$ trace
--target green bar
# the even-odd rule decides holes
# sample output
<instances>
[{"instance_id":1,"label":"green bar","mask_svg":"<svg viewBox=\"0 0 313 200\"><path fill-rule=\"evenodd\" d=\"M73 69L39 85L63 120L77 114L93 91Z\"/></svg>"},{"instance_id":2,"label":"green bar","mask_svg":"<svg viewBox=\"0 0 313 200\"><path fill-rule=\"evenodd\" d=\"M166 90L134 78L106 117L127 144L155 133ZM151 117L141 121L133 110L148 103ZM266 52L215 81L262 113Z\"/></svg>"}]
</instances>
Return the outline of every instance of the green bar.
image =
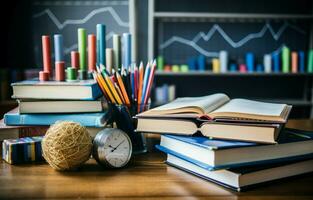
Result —
<instances>
[{"instance_id":1,"label":"green bar","mask_svg":"<svg viewBox=\"0 0 313 200\"><path fill-rule=\"evenodd\" d=\"M284 46L282 49L282 72L287 73L290 71L290 49L288 47Z\"/></svg>"},{"instance_id":2,"label":"green bar","mask_svg":"<svg viewBox=\"0 0 313 200\"><path fill-rule=\"evenodd\" d=\"M164 60L163 56L158 56L157 59L157 69L161 71L163 71L164 67Z\"/></svg>"},{"instance_id":3,"label":"green bar","mask_svg":"<svg viewBox=\"0 0 313 200\"><path fill-rule=\"evenodd\" d=\"M180 70L180 69L179 65L172 65L172 72L179 72Z\"/></svg>"},{"instance_id":4,"label":"green bar","mask_svg":"<svg viewBox=\"0 0 313 200\"><path fill-rule=\"evenodd\" d=\"M70 81L77 80L77 73L76 69L72 67L68 67L67 70L67 80Z\"/></svg>"},{"instance_id":5,"label":"green bar","mask_svg":"<svg viewBox=\"0 0 313 200\"><path fill-rule=\"evenodd\" d=\"M113 65L116 70L119 70L117 69L121 68L121 39L120 35L116 34L114 34L113 37L113 44L114 60L114 65Z\"/></svg>"},{"instance_id":6,"label":"green bar","mask_svg":"<svg viewBox=\"0 0 313 200\"><path fill-rule=\"evenodd\" d=\"M87 50L87 38L86 29L80 28L78 30L78 49L79 53L80 69L83 70L87 70L87 54L86 56Z\"/></svg>"},{"instance_id":7,"label":"green bar","mask_svg":"<svg viewBox=\"0 0 313 200\"><path fill-rule=\"evenodd\" d=\"M309 73L313 73L313 49L311 49L309 50L308 59L308 71Z\"/></svg>"},{"instance_id":8,"label":"green bar","mask_svg":"<svg viewBox=\"0 0 313 200\"><path fill-rule=\"evenodd\" d=\"M181 65L180 68L181 72L188 72L189 70L189 66L184 64L185 65Z\"/></svg>"}]
</instances>

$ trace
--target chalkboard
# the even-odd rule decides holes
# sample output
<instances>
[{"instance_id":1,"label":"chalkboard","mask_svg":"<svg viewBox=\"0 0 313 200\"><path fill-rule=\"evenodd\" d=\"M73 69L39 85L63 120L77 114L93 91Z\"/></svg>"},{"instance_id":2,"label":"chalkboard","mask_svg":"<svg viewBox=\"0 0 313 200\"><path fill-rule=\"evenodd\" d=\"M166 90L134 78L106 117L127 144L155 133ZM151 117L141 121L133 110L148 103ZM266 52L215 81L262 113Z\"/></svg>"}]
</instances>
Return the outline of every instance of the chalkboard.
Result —
<instances>
[{"instance_id":1,"label":"chalkboard","mask_svg":"<svg viewBox=\"0 0 313 200\"><path fill-rule=\"evenodd\" d=\"M294 15L311 15L312 11L312 1L304 0L300 2L296 0L280 0L270 1L262 0L258 1L244 0L197 0L196 3L191 0L171 0L170 3L166 0L155 0L155 12L160 13L169 13L174 14L155 20L155 35L154 56L161 55L165 57L166 64L186 64L189 57L194 57L200 55L204 55L209 59L218 56L219 51L226 50L229 54L230 60L239 61L244 59L247 52L251 52L255 54L258 63L262 62L264 54L278 53L284 45L290 48L291 51L307 51L309 44L311 19L298 19L291 17ZM218 18L187 18L175 18L176 12L181 13L198 13L201 17L201 13L220 14ZM274 15L276 18L255 18L251 17L233 18L222 18L223 14L232 14L235 16L242 14L248 14L251 16L261 15L266 16ZM288 20L279 17L280 15L291 16Z\"/></svg>"},{"instance_id":2,"label":"chalkboard","mask_svg":"<svg viewBox=\"0 0 313 200\"><path fill-rule=\"evenodd\" d=\"M33 38L35 62L36 66L42 66L42 58L41 35L49 35L53 38L53 34L62 34L64 38L64 44L65 60L68 64L70 60L70 52L77 49L77 28L84 28L87 30L87 34L96 33L96 24L106 24L106 33L107 47L112 47L112 34L121 34L129 31L129 1L122 0L106 1L108 0L94 1L88 1L64 0L62 1L33 1L32 4L31 18Z\"/></svg>"},{"instance_id":3,"label":"chalkboard","mask_svg":"<svg viewBox=\"0 0 313 200\"><path fill-rule=\"evenodd\" d=\"M188 58L193 56L204 55L209 58L218 57L219 51L224 50L228 51L231 59L237 61L245 58L245 52L251 52L255 54L257 59L261 62L264 54L271 54L276 52L280 52L281 48L285 45L291 49L296 51L303 50L307 50L309 34L308 26L306 22L297 22L280 20L282 21L267 21L245 22L199 22L159 22L158 47L158 55L163 55L169 64L181 64L186 63Z\"/></svg>"}]
</instances>

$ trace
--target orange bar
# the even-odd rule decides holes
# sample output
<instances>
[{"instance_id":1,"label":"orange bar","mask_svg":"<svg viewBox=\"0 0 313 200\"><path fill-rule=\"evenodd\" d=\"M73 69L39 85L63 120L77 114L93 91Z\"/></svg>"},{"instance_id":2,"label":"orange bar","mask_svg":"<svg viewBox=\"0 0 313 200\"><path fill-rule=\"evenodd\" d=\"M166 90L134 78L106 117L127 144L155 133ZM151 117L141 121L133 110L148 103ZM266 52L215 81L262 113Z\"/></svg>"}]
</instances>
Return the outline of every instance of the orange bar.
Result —
<instances>
[{"instance_id":1,"label":"orange bar","mask_svg":"<svg viewBox=\"0 0 313 200\"><path fill-rule=\"evenodd\" d=\"M46 35L43 35L42 38L42 45L43 61L43 69L44 71L49 73L49 76L53 75L52 74L51 56L51 50L50 37Z\"/></svg>"},{"instance_id":2,"label":"orange bar","mask_svg":"<svg viewBox=\"0 0 313 200\"><path fill-rule=\"evenodd\" d=\"M59 61L61 62L56 62L55 65L55 80L58 81L64 81L65 79L65 62L63 61Z\"/></svg>"},{"instance_id":3,"label":"orange bar","mask_svg":"<svg viewBox=\"0 0 313 200\"><path fill-rule=\"evenodd\" d=\"M88 71L91 72L96 70L96 36L94 34L90 34L89 36L88 34Z\"/></svg>"},{"instance_id":4,"label":"orange bar","mask_svg":"<svg viewBox=\"0 0 313 200\"><path fill-rule=\"evenodd\" d=\"M297 73L298 69L298 56L297 52L293 52L291 53L292 65L292 70L291 68L292 72L293 73Z\"/></svg>"},{"instance_id":5,"label":"orange bar","mask_svg":"<svg viewBox=\"0 0 313 200\"><path fill-rule=\"evenodd\" d=\"M50 74L49 73L44 71L40 71L39 74L39 80L42 81L48 81L49 80L49 76Z\"/></svg>"},{"instance_id":6,"label":"orange bar","mask_svg":"<svg viewBox=\"0 0 313 200\"><path fill-rule=\"evenodd\" d=\"M71 51L71 67L76 68L74 69L79 70L79 65L80 67L79 62L79 52L75 51Z\"/></svg>"}]
</instances>

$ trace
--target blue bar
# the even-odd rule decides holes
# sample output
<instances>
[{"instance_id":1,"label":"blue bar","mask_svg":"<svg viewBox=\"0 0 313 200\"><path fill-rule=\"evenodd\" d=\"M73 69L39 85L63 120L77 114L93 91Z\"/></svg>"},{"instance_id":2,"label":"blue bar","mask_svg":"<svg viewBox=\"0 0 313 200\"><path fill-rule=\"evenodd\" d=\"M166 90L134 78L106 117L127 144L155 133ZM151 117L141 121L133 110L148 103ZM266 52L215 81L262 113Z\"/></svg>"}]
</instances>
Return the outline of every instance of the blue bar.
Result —
<instances>
[{"instance_id":1,"label":"blue bar","mask_svg":"<svg viewBox=\"0 0 313 200\"><path fill-rule=\"evenodd\" d=\"M257 64L256 69L257 72L263 72L264 70L264 68L262 64Z\"/></svg>"},{"instance_id":2,"label":"blue bar","mask_svg":"<svg viewBox=\"0 0 313 200\"><path fill-rule=\"evenodd\" d=\"M62 61L64 61L63 46L63 36L60 34L55 34L54 37L54 47L55 53L54 51L55 55L55 62Z\"/></svg>"},{"instance_id":3,"label":"blue bar","mask_svg":"<svg viewBox=\"0 0 313 200\"><path fill-rule=\"evenodd\" d=\"M254 57L253 53L250 52L246 54L246 61L247 71L249 72L253 72L254 70Z\"/></svg>"},{"instance_id":4,"label":"blue bar","mask_svg":"<svg viewBox=\"0 0 313 200\"><path fill-rule=\"evenodd\" d=\"M237 69L237 64L233 63L231 64L230 65L230 70L231 72L235 72L239 69Z\"/></svg>"},{"instance_id":5,"label":"blue bar","mask_svg":"<svg viewBox=\"0 0 313 200\"><path fill-rule=\"evenodd\" d=\"M299 51L298 53L299 59L299 71L300 73L304 73L305 71L305 55L303 51Z\"/></svg>"},{"instance_id":6,"label":"blue bar","mask_svg":"<svg viewBox=\"0 0 313 200\"><path fill-rule=\"evenodd\" d=\"M105 66L106 64L106 54L105 56L106 50L106 26L103 24L97 24L96 28L97 30L97 62L99 65L101 64Z\"/></svg>"},{"instance_id":7,"label":"blue bar","mask_svg":"<svg viewBox=\"0 0 313 200\"><path fill-rule=\"evenodd\" d=\"M131 34L129 33L124 33L123 36L122 43L123 47L122 50L122 54L123 66L127 68L131 65Z\"/></svg>"},{"instance_id":8,"label":"blue bar","mask_svg":"<svg viewBox=\"0 0 313 200\"><path fill-rule=\"evenodd\" d=\"M205 68L206 60L205 56L201 55L198 57L198 70L201 71L205 71Z\"/></svg>"},{"instance_id":9,"label":"blue bar","mask_svg":"<svg viewBox=\"0 0 313 200\"><path fill-rule=\"evenodd\" d=\"M280 62L279 58L280 60L279 54L274 54L272 55L273 59L273 71L276 72L280 72Z\"/></svg>"},{"instance_id":10,"label":"blue bar","mask_svg":"<svg viewBox=\"0 0 313 200\"><path fill-rule=\"evenodd\" d=\"M188 61L189 70L196 70L197 68L197 62L196 58L192 57L193 58L189 58Z\"/></svg>"}]
</instances>

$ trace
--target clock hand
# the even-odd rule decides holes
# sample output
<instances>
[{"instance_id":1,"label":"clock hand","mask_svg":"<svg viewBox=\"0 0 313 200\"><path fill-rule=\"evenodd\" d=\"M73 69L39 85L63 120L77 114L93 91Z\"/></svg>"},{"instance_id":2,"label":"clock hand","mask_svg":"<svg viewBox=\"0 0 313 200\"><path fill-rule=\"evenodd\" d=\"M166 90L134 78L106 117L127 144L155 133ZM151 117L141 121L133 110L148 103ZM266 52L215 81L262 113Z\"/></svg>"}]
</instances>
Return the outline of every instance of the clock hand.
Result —
<instances>
[{"instance_id":1,"label":"clock hand","mask_svg":"<svg viewBox=\"0 0 313 200\"><path fill-rule=\"evenodd\" d=\"M111 152L115 151L125 140L123 140L123 141L119 143L116 147L111 150Z\"/></svg>"}]
</instances>

